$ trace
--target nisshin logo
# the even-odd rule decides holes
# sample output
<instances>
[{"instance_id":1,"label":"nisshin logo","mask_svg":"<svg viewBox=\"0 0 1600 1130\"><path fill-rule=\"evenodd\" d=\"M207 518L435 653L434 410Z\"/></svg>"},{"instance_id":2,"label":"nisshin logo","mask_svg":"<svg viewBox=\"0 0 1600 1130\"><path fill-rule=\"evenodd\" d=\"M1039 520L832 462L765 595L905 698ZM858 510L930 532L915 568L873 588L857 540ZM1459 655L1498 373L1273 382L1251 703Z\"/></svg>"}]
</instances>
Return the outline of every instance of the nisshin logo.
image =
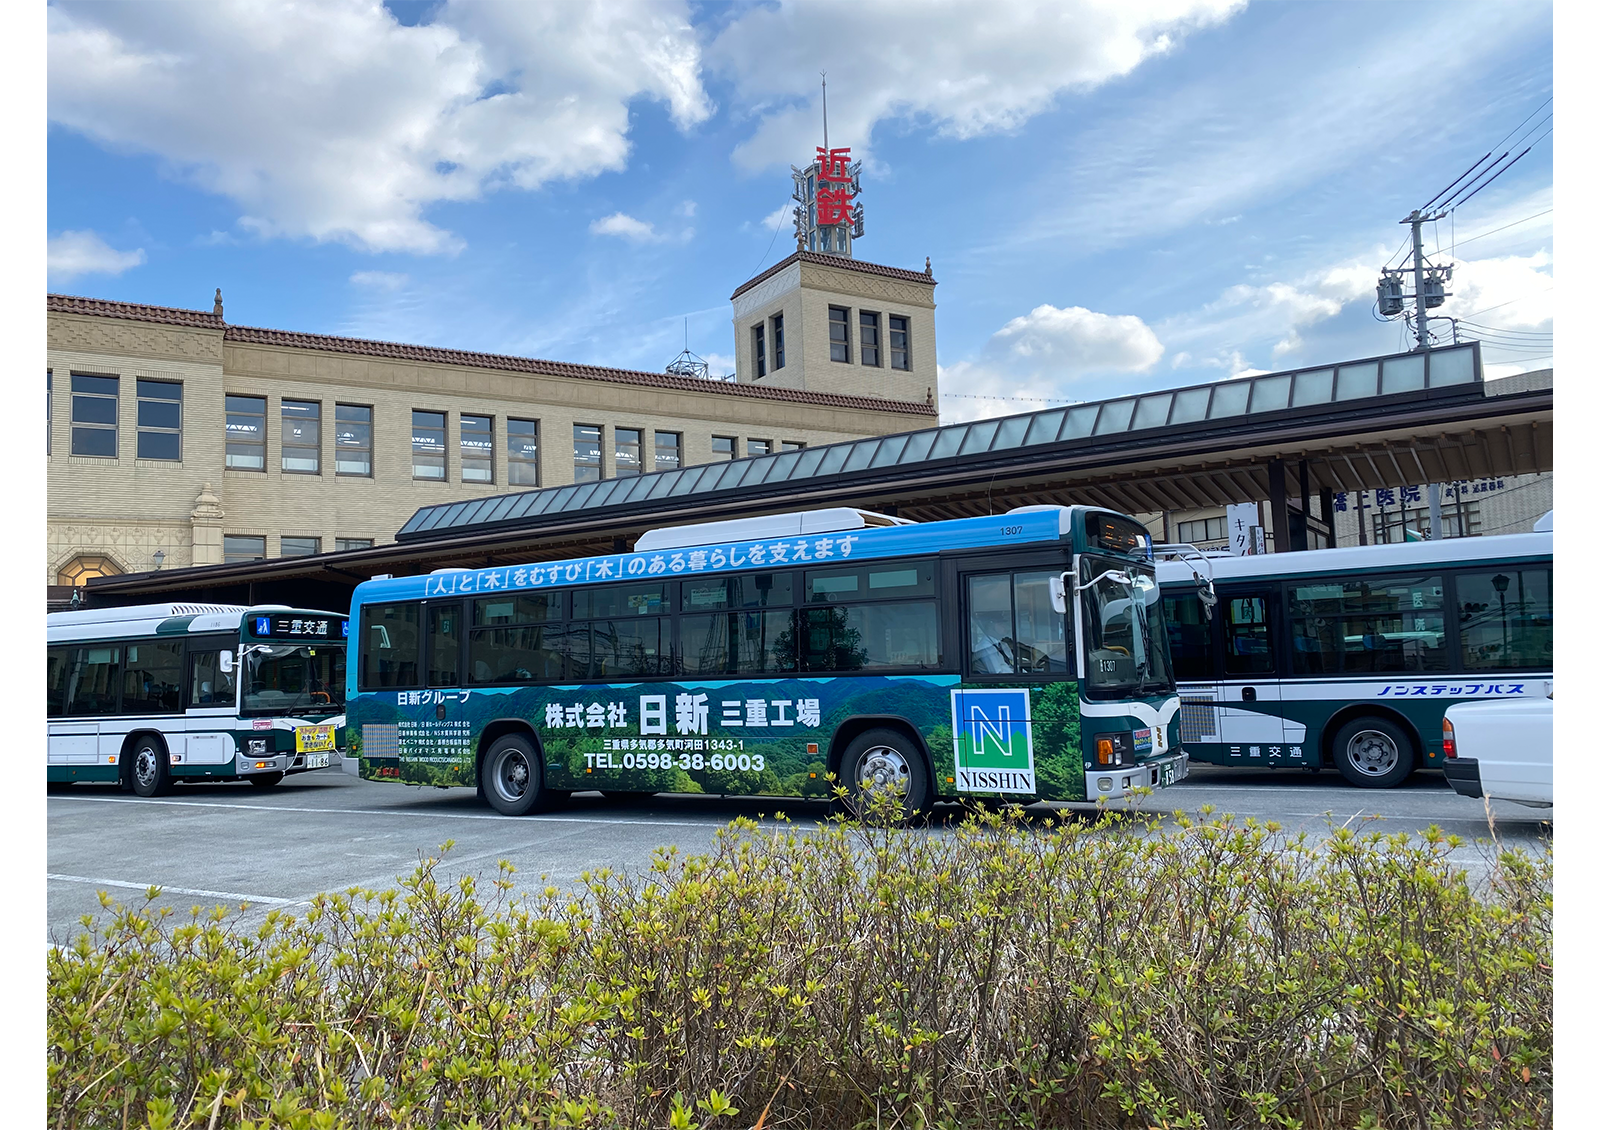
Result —
<instances>
[{"instance_id":1,"label":"nisshin logo","mask_svg":"<svg viewBox=\"0 0 1600 1130\"><path fill-rule=\"evenodd\" d=\"M965 791L1033 794L1037 791L1031 739L1031 715L1029 691L1025 689L952 689L952 700L955 764L958 789Z\"/></svg>"}]
</instances>

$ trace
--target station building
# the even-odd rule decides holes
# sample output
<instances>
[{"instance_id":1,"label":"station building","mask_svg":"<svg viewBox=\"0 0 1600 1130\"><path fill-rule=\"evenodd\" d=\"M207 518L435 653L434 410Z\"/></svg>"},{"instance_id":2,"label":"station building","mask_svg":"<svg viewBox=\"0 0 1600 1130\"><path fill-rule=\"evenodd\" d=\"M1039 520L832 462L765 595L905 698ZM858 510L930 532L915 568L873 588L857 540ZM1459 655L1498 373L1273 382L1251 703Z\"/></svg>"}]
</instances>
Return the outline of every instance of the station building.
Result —
<instances>
[{"instance_id":1,"label":"station building","mask_svg":"<svg viewBox=\"0 0 1600 1130\"><path fill-rule=\"evenodd\" d=\"M171 308L61 295L47 295L47 583L57 601L93 577L356 549L385 544L420 507L526 489L600 481L906 431L938 422L932 272L893 268L817 252L798 251L734 291L738 368L734 382L678 372L646 372L236 325L226 321L219 291L211 310Z\"/></svg>"}]
</instances>

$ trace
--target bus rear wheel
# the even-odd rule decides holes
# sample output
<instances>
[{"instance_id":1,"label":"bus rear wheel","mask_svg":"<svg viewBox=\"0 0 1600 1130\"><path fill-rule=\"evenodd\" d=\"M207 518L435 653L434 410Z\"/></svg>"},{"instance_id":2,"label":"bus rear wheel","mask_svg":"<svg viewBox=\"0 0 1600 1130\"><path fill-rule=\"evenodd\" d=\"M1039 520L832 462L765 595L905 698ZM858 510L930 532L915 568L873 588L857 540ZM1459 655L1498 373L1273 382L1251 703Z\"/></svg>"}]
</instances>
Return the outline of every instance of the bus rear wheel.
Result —
<instances>
[{"instance_id":1,"label":"bus rear wheel","mask_svg":"<svg viewBox=\"0 0 1600 1130\"><path fill-rule=\"evenodd\" d=\"M925 816L932 803L931 777L921 750L907 734L895 729L879 728L863 732L850 743L840 760L840 778L846 790L844 804L850 815L858 819L881 818L884 811L878 806L890 804L898 796L901 821L910 823Z\"/></svg>"},{"instance_id":2,"label":"bus rear wheel","mask_svg":"<svg viewBox=\"0 0 1600 1130\"><path fill-rule=\"evenodd\" d=\"M140 735L134 742L129 755L131 759L128 776L129 782L135 794L142 797L153 797L165 794L171 786L168 752L163 741L155 735Z\"/></svg>"},{"instance_id":3,"label":"bus rear wheel","mask_svg":"<svg viewBox=\"0 0 1600 1130\"><path fill-rule=\"evenodd\" d=\"M535 811L547 799L543 781L543 765L531 742L520 734L504 735L492 744L480 763L480 782L485 798L496 811L509 816L520 816Z\"/></svg>"},{"instance_id":4,"label":"bus rear wheel","mask_svg":"<svg viewBox=\"0 0 1600 1130\"><path fill-rule=\"evenodd\" d=\"M1335 735L1331 752L1341 774L1354 786L1368 788L1387 788L1399 785L1412 773L1415 763L1415 749L1411 739L1400 726L1386 719L1368 716L1357 718L1345 724Z\"/></svg>"}]
</instances>

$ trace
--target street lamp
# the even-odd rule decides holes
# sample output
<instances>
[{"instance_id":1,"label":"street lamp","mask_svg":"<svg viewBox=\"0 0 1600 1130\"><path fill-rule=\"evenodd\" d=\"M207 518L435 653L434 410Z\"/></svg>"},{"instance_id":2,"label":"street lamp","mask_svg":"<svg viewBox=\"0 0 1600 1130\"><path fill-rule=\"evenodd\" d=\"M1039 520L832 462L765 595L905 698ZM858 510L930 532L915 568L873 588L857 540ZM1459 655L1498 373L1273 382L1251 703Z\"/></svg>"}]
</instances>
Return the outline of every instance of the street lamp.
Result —
<instances>
[{"instance_id":1,"label":"street lamp","mask_svg":"<svg viewBox=\"0 0 1600 1130\"><path fill-rule=\"evenodd\" d=\"M158 571L162 568L165 558L164 551L158 548L153 555L153 559L156 571Z\"/></svg>"},{"instance_id":2,"label":"street lamp","mask_svg":"<svg viewBox=\"0 0 1600 1130\"><path fill-rule=\"evenodd\" d=\"M1502 662L1504 662L1509 650L1508 637L1508 626L1506 618L1506 599L1505 595L1509 584L1509 578L1504 574L1496 574L1490 581L1499 597L1500 609L1500 616L1502 624Z\"/></svg>"}]
</instances>

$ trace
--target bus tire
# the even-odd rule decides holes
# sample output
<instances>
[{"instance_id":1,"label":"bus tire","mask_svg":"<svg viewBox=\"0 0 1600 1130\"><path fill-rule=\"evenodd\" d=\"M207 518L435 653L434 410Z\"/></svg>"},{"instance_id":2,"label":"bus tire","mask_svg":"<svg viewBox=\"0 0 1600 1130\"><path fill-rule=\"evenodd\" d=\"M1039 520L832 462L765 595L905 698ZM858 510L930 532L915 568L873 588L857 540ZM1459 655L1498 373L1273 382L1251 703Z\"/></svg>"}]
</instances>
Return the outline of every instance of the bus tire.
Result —
<instances>
[{"instance_id":1,"label":"bus tire","mask_svg":"<svg viewBox=\"0 0 1600 1130\"><path fill-rule=\"evenodd\" d=\"M284 774L280 772L272 772L247 777L251 784L258 787L269 787L277 784L283 779Z\"/></svg>"},{"instance_id":2,"label":"bus tire","mask_svg":"<svg viewBox=\"0 0 1600 1130\"><path fill-rule=\"evenodd\" d=\"M893 789L901 794L902 820L908 823L918 821L927 814L932 802L931 776L921 749L917 742L901 730L884 727L865 731L852 740L840 758L840 780L846 791L844 805L850 816L859 819L872 814L870 798L881 789Z\"/></svg>"},{"instance_id":3,"label":"bus tire","mask_svg":"<svg viewBox=\"0 0 1600 1130\"><path fill-rule=\"evenodd\" d=\"M1350 784L1366 788L1388 788L1398 786L1410 776L1415 765L1414 742L1401 726L1387 719L1374 716L1354 718L1339 729L1333 740L1331 752L1337 768Z\"/></svg>"},{"instance_id":4,"label":"bus tire","mask_svg":"<svg viewBox=\"0 0 1600 1130\"><path fill-rule=\"evenodd\" d=\"M166 794L171 786L168 750L160 737L153 734L140 734L132 741L127 755L129 759L128 780L135 794L142 797L154 797Z\"/></svg>"},{"instance_id":5,"label":"bus tire","mask_svg":"<svg viewBox=\"0 0 1600 1130\"><path fill-rule=\"evenodd\" d=\"M543 763L528 738L520 734L507 734L494 741L480 762L480 779L485 797L492 808L503 815L520 816L533 812L545 802L547 791L543 785Z\"/></svg>"}]
</instances>

